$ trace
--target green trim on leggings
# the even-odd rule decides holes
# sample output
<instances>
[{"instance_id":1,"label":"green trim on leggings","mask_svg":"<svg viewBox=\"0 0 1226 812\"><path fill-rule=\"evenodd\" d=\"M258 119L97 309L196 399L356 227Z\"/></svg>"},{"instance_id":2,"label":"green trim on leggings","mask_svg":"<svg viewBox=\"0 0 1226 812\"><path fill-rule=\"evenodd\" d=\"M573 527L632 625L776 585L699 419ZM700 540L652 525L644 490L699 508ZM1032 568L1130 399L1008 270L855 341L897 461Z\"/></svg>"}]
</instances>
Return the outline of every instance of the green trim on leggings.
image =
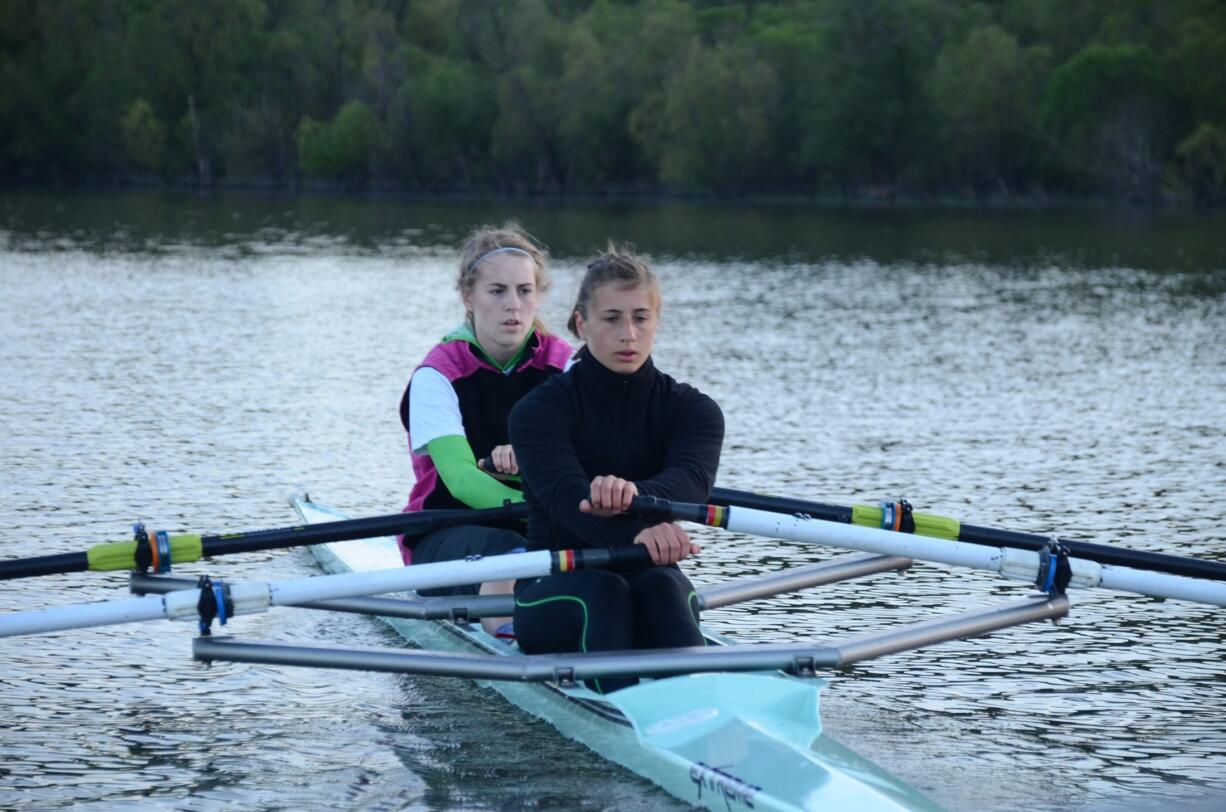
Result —
<instances>
[{"instance_id":1,"label":"green trim on leggings","mask_svg":"<svg viewBox=\"0 0 1226 812\"><path fill-rule=\"evenodd\" d=\"M700 623L698 619L699 611L696 605L700 602L696 591L692 590L687 596L687 600L690 610L690 616L694 624L700 635L702 635ZM706 639L703 635L704 645Z\"/></svg>"},{"instance_id":2,"label":"green trim on leggings","mask_svg":"<svg viewBox=\"0 0 1226 812\"><path fill-rule=\"evenodd\" d=\"M581 651L587 654L586 638L589 620L589 613L585 601L577 596L561 595L546 598L531 602L523 602L517 598L515 602L517 607L530 608L556 601L563 600L575 601L582 607L584 620L581 635ZM591 680L601 695L605 694L597 679Z\"/></svg>"}]
</instances>

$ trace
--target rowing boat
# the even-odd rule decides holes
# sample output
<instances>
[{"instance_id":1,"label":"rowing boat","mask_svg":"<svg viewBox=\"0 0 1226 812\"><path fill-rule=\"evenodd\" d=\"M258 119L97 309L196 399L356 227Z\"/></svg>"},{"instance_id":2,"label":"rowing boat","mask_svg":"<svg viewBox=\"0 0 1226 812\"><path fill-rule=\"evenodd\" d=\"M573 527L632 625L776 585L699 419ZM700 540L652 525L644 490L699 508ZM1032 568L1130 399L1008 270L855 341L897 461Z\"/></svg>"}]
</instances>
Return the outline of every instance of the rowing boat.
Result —
<instances>
[{"instance_id":1,"label":"rowing boat","mask_svg":"<svg viewBox=\"0 0 1226 812\"><path fill-rule=\"evenodd\" d=\"M891 810L931 810L941 808L917 790L822 733L818 701L826 680L796 678L776 673L709 673L659 679L603 696L572 682L479 681L519 708L552 724L558 731L605 758L653 782L681 800L713 809L800 810L822 809ZM485 633L478 623L383 618L401 637L425 650L519 657L515 649ZM332 573L366 572L400 565L400 557L392 537L319 544L310 548L325 570ZM300 496L291 501L305 524L337 521L345 516ZM708 634L712 645L726 642Z\"/></svg>"},{"instance_id":2,"label":"rowing boat","mask_svg":"<svg viewBox=\"0 0 1226 812\"><path fill-rule=\"evenodd\" d=\"M197 619L200 633L191 646L194 659L472 678L598 754L650 780L682 800L714 809L805 809L920 810L937 808L929 798L822 733L817 673L888 655L1068 615L1066 588L1097 588L1226 607L1226 567L1216 562L1083 544L1072 550L1061 541L979 529L920 514L905 525L889 521L886 503L876 515L816 517L768 497L780 511L635 497L629 512L653 521L688 521L742 533L861 551L858 555L741 579L698 591L703 610L781 593L910 567L913 560L988 571L1040 587L1021 601L911 623L844 641L732 645L709 634L707 645L676 649L524 655L486 634L469 619L508 614L510 597L392 598L374 596L645 561L643 547L538 551L402 567L394 540L378 534L466 524L479 513L406 514L350 520L303 497L293 501L305 525L198 538L136 529L136 542L106 543L87 552L5 562L0 578L136 565L131 588L143 597L0 614L0 638L157 619ZM380 616L418 649L344 649L330 643L302 646L212 636L214 623L280 606L308 607ZM329 575L267 583L162 577L177 555L199 556L309 544ZM581 682L610 676L637 677L645 681L607 696L587 691Z\"/></svg>"}]
</instances>

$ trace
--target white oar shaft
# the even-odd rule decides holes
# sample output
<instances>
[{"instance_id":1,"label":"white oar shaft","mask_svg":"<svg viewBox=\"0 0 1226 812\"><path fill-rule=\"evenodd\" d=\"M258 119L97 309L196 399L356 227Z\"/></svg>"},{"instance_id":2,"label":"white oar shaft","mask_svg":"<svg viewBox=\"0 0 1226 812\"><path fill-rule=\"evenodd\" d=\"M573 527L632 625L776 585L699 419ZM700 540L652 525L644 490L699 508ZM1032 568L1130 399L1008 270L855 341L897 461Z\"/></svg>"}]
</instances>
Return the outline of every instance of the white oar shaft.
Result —
<instances>
[{"instance_id":1,"label":"white oar shaft","mask_svg":"<svg viewBox=\"0 0 1226 812\"><path fill-rule=\"evenodd\" d=\"M1101 565L1101 578L1098 586L1109 589L1135 593L1159 598L1188 601L1226 607L1226 582L1208 580L1108 565Z\"/></svg>"},{"instance_id":2,"label":"white oar shaft","mask_svg":"<svg viewBox=\"0 0 1226 812\"><path fill-rule=\"evenodd\" d=\"M15 613L0 616L0 637L6 637L111 625L159 619L187 619L196 617L200 591L192 589L159 596L150 596L87 604L81 604ZM233 608L232 615L249 614L265 611L270 604L269 593L271 584L260 582L239 583L228 584Z\"/></svg>"},{"instance_id":3,"label":"white oar shaft","mask_svg":"<svg viewBox=\"0 0 1226 812\"><path fill-rule=\"evenodd\" d=\"M414 590L430 589L485 582L542 576L549 574L551 567L551 553L547 550L464 560L450 561L381 570L348 573L269 583L273 605L279 605Z\"/></svg>"},{"instance_id":4,"label":"white oar shaft","mask_svg":"<svg viewBox=\"0 0 1226 812\"><path fill-rule=\"evenodd\" d=\"M905 556L918 560L991 571L1013 580L1035 582L1040 568L1040 554L1032 551L992 547L901 533L880 529L731 506L728 510L727 530L887 555ZM1099 587L1150 596L1226 606L1226 583L1102 564L1072 557L1069 561L1072 572L1071 587Z\"/></svg>"},{"instance_id":5,"label":"white oar shaft","mask_svg":"<svg viewBox=\"0 0 1226 812\"><path fill-rule=\"evenodd\" d=\"M347 573L276 582L228 582L234 615L259 613L271 606L451 586L547 575L551 568L551 555L548 550L468 560L452 561L360 573ZM0 616L0 637L6 637L159 619L195 618L201 590L191 589L169 594L14 613Z\"/></svg>"},{"instance_id":6,"label":"white oar shaft","mask_svg":"<svg viewBox=\"0 0 1226 812\"><path fill-rule=\"evenodd\" d=\"M0 637L16 636L71 629L120 624L161 618L167 616L163 597L142 597L102 603L65 606L42 610L27 611L8 614L0 617Z\"/></svg>"}]
</instances>

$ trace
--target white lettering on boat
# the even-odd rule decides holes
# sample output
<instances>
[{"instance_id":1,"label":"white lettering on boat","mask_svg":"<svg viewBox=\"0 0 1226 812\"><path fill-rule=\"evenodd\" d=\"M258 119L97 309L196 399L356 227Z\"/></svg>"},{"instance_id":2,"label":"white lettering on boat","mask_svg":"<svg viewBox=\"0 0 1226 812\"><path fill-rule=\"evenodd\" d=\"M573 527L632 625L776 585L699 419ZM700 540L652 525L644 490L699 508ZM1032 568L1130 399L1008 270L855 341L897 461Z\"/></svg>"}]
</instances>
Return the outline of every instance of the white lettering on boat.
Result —
<instances>
[{"instance_id":1,"label":"white lettering on boat","mask_svg":"<svg viewBox=\"0 0 1226 812\"><path fill-rule=\"evenodd\" d=\"M754 799L762 787L750 784L728 772L724 767L714 767L698 761L690 769L690 780L697 786L698 800L702 799L704 790L722 796L730 811L735 803L750 809L754 808Z\"/></svg>"},{"instance_id":2,"label":"white lettering on boat","mask_svg":"<svg viewBox=\"0 0 1226 812\"><path fill-rule=\"evenodd\" d=\"M656 722L645 730L645 735L654 736L676 731L717 718L719 714L718 708L711 707L692 710L685 713Z\"/></svg>"}]
</instances>

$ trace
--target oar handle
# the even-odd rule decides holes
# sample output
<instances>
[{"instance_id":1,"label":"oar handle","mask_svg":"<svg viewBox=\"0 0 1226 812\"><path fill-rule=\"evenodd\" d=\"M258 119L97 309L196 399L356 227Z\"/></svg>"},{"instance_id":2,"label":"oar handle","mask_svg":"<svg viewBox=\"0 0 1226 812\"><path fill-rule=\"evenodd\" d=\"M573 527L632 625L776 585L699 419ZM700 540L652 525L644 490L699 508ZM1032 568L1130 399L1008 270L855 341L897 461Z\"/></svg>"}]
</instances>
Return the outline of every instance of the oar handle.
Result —
<instances>
[{"instance_id":1,"label":"oar handle","mask_svg":"<svg viewBox=\"0 0 1226 812\"><path fill-rule=\"evenodd\" d=\"M521 481L519 474L509 474L498 471L491 454L479 460L478 466L483 472L499 481L517 483Z\"/></svg>"},{"instance_id":2,"label":"oar handle","mask_svg":"<svg viewBox=\"0 0 1226 812\"><path fill-rule=\"evenodd\" d=\"M628 513L648 521L686 521L713 526L726 526L727 511L722 505L675 502L666 498L651 496L637 496L632 498Z\"/></svg>"},{"instance_id":3,"label":"oar handle","mask_svg":"<svg viewBox=\"0 0 1226 812\"><path fill-rule=\"evenodd\" d=\"M553 554L552 572L558 573L589 568L613 568L645 565L651 563L650 553L644 545L633 544L619 547L566 550L558 551Z\"/></svg>"}]
</instances>

